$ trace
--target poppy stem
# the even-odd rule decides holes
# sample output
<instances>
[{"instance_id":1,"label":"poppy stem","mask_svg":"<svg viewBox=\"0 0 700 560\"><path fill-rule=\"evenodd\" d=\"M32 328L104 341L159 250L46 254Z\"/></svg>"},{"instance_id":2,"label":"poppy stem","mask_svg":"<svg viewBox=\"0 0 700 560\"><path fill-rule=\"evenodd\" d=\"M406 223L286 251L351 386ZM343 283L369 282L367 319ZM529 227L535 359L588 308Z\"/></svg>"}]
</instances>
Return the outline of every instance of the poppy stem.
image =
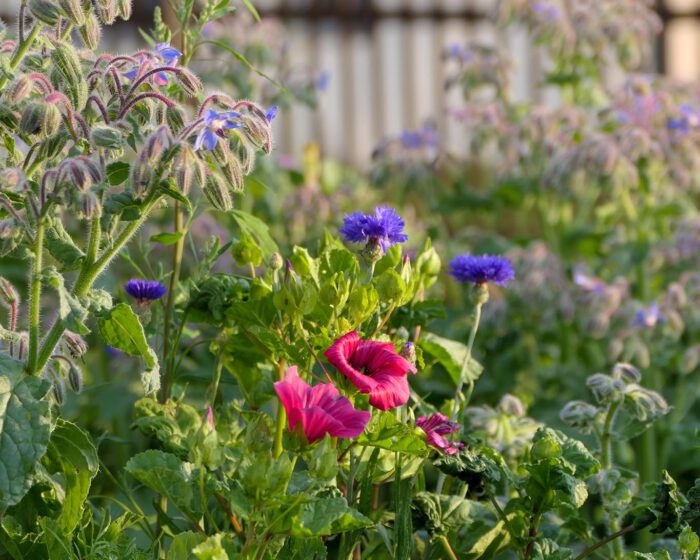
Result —
<instances>
[{"instance_id":1,"label":"poppy stem","mask_svg":"<svg viewBox=\"0 0 700 560\"><path fill-rule=\"evenodd\" d=\"M297 314L296 319L296 325L303 340L307 348L313 357L319 365L330 383L334 383L330 375L316 353L313 349L308 340L300 317Z\"/></svg>"}]
</instances>

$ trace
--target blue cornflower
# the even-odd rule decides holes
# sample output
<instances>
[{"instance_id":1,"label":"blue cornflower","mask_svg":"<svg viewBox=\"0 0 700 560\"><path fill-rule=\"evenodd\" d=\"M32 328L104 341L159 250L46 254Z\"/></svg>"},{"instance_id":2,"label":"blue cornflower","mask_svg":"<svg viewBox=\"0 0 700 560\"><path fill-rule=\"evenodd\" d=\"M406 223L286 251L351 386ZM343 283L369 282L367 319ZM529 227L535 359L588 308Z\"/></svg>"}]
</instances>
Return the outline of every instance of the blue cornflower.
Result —
<instances>
[{"instance_id":1,"label":"blue cornflower","mask_svg":"<svg viewBox=\"0 0 700 560\"><path fill-rule=\"evenodd\" d=\"M485 254L480 256L476 256L467 254L455 257L449 264L450 269L448 273L460 282L467 283L484 284L490 282L500 286L505 286L515 275L514 270L510 262L504 257Z\"/></svg>"},{"instance_id":2,"label":"blue cornflower","mask_svg":"<svg viewBox=\"0 0 700 560\"><path fill-rule=\"evenodd\" d=\"M156 281L151 281L139 279L131 279L124 286L125 291L131 296L134 297L139 305L148 305L151 301L159 299L164 296L167 291L166 287Z\"/></svg>"},{"instance_id":3,"label":"blue cornflower","mask_svg":"<svg viewBox=\"0 0 700 560\"><path fill-rule=\"evenodd\" d=\"M386 207L376 207L373 214L367 215L361 212L346 215L343 226L339 230L347 242L366 243L372 241L377 242L384 252L394 244L402 243L408 240L408 236L403 233L405 223L394 209Z\"/></svg>"},{"instance_id":4,"label":"blue cornflower","mask_svg":"<svg viewBox=\"0 0 700 560\"><path fill-rule=\"evenodd\" d=\"M223 137L223 131L231 129L238 128L240 125L232 120L241 116L238 112L224 112L220 113L214 110L210 109L206 111L204 118L204 123L196 139L194 147L195 151L200 149L203 145L206 150L213 150L216 146L220 137Z\"/></svg>"},{"instance_id":5,"label":"blue cornflower","mask_svg":"<svg viewBox=\"0 0 700 560\"><path fill-rule=\"evenodd\" d=\"M269 108L266 114L266 118L268 122L270 122L276 117L278 110L278 106L274 105Z\"/></svg>"},{"instance_id":6,"label":"blue cornflower","mask_svg":"<svg viewBox=\"0 0 700 560\"><path fill-rule=\"evenodd\" d=\"M657 302L652 302L649 307L638 310L635 315L634 324L640 327L652 329L658 324L665 322L665 318L661 315L658 304Z\"/></svg>"}]
</instances>

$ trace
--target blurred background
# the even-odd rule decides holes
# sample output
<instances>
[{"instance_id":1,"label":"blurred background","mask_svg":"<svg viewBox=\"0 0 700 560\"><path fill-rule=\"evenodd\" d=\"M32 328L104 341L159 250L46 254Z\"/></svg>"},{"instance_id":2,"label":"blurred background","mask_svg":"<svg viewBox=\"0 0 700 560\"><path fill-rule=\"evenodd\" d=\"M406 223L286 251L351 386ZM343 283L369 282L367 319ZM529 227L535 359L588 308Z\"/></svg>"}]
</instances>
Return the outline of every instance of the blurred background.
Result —
<instances>
[{"instance_id":1,"label":"blurred background","mask_svg":"<svg viewBox=\"0 0 700 560\"><path fill-rule=\"evenodd\" d=\"M294 74L315 75L320 93L316 110L299 104L282 111L276 125L277 154L289 154L298 160L309 141L319 142L322 155L365 168L370 162L373 147L379 139L432 123L443 142L455 153L463 153L468 142L463 125L453 118L463 99L458 87L446 91L445 84L450 75L450 64L443 55L453 46L476 40L506 51L515 62L509 71L513 100L523 100L546 96L536 100L557 104L556 92L538 87L543 59L539 48L532 44L524 27L512 26L507 33L497 30L492 18L499 5L498 0L255 0L255 4L265 21L255 32L270 44L277 44L286 57L284 69L288 76L271 75L286 84ZM700 0L665 0L655 4L663 25L652 59L644 63L646 71L660 71L677 80L693 81L700 77ZM167 17L167 1L135 0L132 21L110 28L104 39L104 48L126 52L143 43L137 27L147 29L151 24L154 7L162 5ZM12 25L20 0L1 0L0 15ZM231 34L249 32L232 26Z\"/></svg>"}]
</instances>

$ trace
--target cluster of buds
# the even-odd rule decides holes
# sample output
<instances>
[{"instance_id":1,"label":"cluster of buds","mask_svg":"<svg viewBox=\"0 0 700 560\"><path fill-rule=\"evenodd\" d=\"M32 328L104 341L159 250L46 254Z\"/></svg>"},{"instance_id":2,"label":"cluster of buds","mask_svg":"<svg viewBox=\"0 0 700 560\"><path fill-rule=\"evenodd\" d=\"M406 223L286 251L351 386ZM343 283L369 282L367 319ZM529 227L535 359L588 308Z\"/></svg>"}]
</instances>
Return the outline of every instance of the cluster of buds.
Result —
<instances>
[{"instance_id":1,"label":"cluster of buds","mask_svg":"<svg viewBox=\"0 0 700 560\"><path fill-rule=\"evenodd\" d=\"M587 378L586 385L593 394L595 402L591 403L583 401L571 401L564 406L560 414L562 421L584 433L590 433L596 430L601 434L605 417L609 413L611 405L617 407L621 405L629 420L643 423L647 423L668 413L670 408L663 396L657 392L641 386L641 373L632 365L625 363L617 363L610 374L597 373Z\"/></svg>"}]
</instances>

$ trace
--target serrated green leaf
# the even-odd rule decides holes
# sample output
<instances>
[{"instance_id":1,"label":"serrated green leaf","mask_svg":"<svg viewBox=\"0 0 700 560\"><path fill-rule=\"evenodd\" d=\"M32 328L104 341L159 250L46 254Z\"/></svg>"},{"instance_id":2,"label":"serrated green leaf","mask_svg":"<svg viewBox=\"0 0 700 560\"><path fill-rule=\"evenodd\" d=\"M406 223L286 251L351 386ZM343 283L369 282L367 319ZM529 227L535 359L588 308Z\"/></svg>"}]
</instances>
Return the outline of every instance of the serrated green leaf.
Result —
<instances>
[{"instance_id":1,"label":"serrated green leaf","mask_svg":"<svg viewBox=\"0 0 700 560\"><path fill-rule=\"evenodd\" d=\"M0 352L0 510L4 511L8 507L19 502L31 486L31 476L37 463L45 453L48 445L50 433L50 411L48 402L44 398L51 385L48 381L35 377L24 377L22 363Z\"/></svg>"},{"instance_id":2,"label":"serrated green leaf","mask_svg":"<svg viewBox=\"0 0 700 560\"><path fill-rule=\"evenodd\" d=\"M46 228L45 239L45 245L48 251L62 266L62 270L75 270L80 266L84 259L85 255L83 251L77 247L70 236L66 231L60 219L56 218L51 220Z\"/></svg>"},{"instance_id":3,"label":"serrated green leaf","mask_svg":"<svg viewBox=\"0 0 700 560\"><path fill-rule=\"evenodd\" d=\"M228 212L235 220L240 229L255 238L263 252L265 258L269 258L271 254L280 250L270 235L268 225L257 217L249 213L235 209Z\"/></svg>"},{"instance_id":4,"label":"serrated green leaf","mask_svg":"<svg viewBox=\"0 0 700 560\"><path fill-rule=\"evenodd\" d=\"M70 293L65 287L65 278L53 267L48 267L42 272L45 283L52 287L58 292L59 298L59 315L66 328L80 334L86 334L90 331L85 324L88 317L88 311L82 304L79 299Z\"/></svg>"},{"instance_id":5,"label":"serrated green leaf","mask_svg":"<svg viewBox=\"0 0 700 560\"><path fill-rule=\"evenodd\" d=\"M188 531L179 534L174 537L167 554L166 560L195 560L198 558L193 554L193 549L206 540L206 536L196 532Z\"/></svg>"},{"instance_id":6,"label":"serrated green leaf","mask_svg":"<svg viewBox=\"0 0 700 560\"><path fill-rule=\"evenodd\" d=\"M108 164L106 167L106 176L108 184L114 186L124 183L129 178L130 165L125 162L118 161Z\"/></svg>"},{"instance_id":7,"label":"serrated green leaf","mask_svg":"<svg viewBox=\"0 0 700 560\"><path fill-rule=\"evenodd\" d=\"M394 414L387 412L375 413L375 414L363 433L357 439L358 444L376 447L413 455L426 456L429 450L424 437L414 428L397 420Z\"/></svg>"}]
</instances>

